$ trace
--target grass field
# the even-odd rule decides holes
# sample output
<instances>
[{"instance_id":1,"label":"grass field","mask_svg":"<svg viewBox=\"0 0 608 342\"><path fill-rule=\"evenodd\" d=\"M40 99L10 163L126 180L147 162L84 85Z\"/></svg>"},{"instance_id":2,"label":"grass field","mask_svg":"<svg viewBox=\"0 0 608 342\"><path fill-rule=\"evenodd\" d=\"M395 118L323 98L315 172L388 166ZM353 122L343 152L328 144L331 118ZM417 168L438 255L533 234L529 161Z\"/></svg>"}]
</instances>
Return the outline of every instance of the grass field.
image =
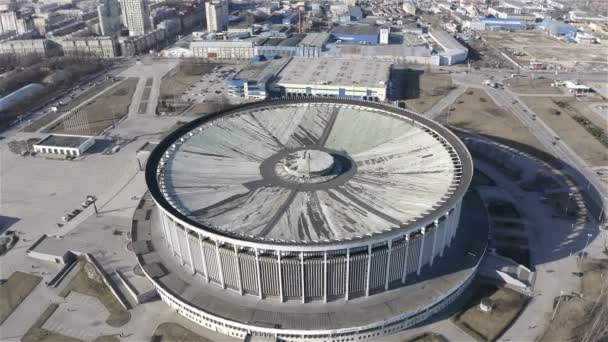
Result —
<instances>
[{"instance_id":1,"label":"grass field","mask_svg":"<svg viewBox=\"0 0 608 342\"><path fill-rule=\"evenodd\" d=\"M35 132L40 129L49 124L58 118L62 115L71 110L91 97L98 93L102 91L114 83L112 80L106 80L88 89L75 98L67 104L54 113L51 112L44 116L36 120L22 130L25 132Z\"/></svg>"},{"instance_id":2,"label":"grass field","mask_svg":"<svg viewBox=\"0 0 608 342\"><path fill-rule=\"evenodd\" d=\"M418 94L407 94L407 100L405 100L406 106L419 113L423 113L429 110L436 103L448 93L453 85L449 73L427 73L425 72L419 76L418 83L418 91L414 90ZM406 91L408 91L408 83L412 83L406 81Z\"/></svg>"},{"instance_id":3,"label":"grass field","mask_svg":"<svg viewBox=\"0 0 608 342\"><path fill-rule=\"evenodd\" d=\"M522 95L522 96L531 95L545 94L550 95L559 95L564 94L561 88L557 87L552 87L553 80L547 79L533 79L526 77L517 77L506 80L504 83L506 87L507 86L515 93Z\"/></svg>"},{"instance_id":4,"label":"grass field","mask_svg":"<svg viewBox=\"0 0 608 342\"><path fill-rule=\"evenodd\" d=\"M129 311L125 310L104 283L94 280L89 277L85 268L87 266L82 266L78 273L68 285L61 291L60 296L65 297L72 291L98 298L110 313L110 315L106 321L107 324L114 327L120 327L127 323L131 319L131 315ZM86 265L82 260L81 264ZM92 266L88 266L92 269Z\"/></svg>"},{"instance_id":5,"label":"grass field","mask_svg":"<svg viewBox=\"0 0 608 342\"><path fill-rule=\"evenodd\" d=\"M470 302L466 305L465 309L454 317L454 322L474 338L481 341L495 341L517 317L526 304L528 298L524 295L507 288L498 288L492 285L484 284L479 285L479 286ZM493 308L491 312L482 312L479 308L479 304L482 298L489 298L493 304Z\"/></svg>"},{"instance_id":6,"label":"grass field","mask_svg":"<svg viewBox=\"0 0 608 342\"><path fill-rule=\"evenodd\" d=\"M18 271L12 274L4 284L0 286L0 326L40 282L42 278L41 277Z\"/></svg>"},{"instance_id":7,"label":"grass field","mask_svg":"<svg viewBox=\"0 0 608 342\"><path fill-rule=\"evenodd\" d=\"M43 131L47 133L74 134L83 135L97 135L120 120L128 114L129 110L129 106L139 79L132 77L123 81L118 85L102 95L88 102L83 106L67 114L62 118Z\"/></svg>"},{"instance_id":8,"label":"grass field","mask_svg":"<svg viewBox=\"0 0 608 342\"><path fill-rule=\"evenodd\" d=\"M69 113L55 123L43 130L46 133L74 134L81 135L97 135L120 120L127 115L133 94L136 88L138 82L138 78L128 78L102 95L92 100L84 100L85 104L76 110Z\"/></svg>"},{"instance_id":9,"label":"grass field","mask_svg":"<svg viewBox=\"0 0 608 342\"><path fill-rule=\"evenodd\" d=\"M444 335L434 333L426 332L419 335L402 341L405 342L447 342L450 341L443 336Z\"/></svg>"},{"instance_id":10,"label":"grass field","mask_svg":"<svg viewBox=\"0 0 608 342\"><path fill-rule=\"evenodd\" d=\"M566 294L559 302L554 319L549 322L545 332L539 341L544 342L562 341L565 342L575 342L582 341L586 336L588 341L603 341L606 339L590 338L586 335L593 331L594 326L604 328L608 325L608 286L608 259L583 259L579 264L580 269L583 273L581 280L581 290L583 298ZM594 306L596 302L601 304Z\"/></svg>"},{"instance_id":11,"label":"grass field","mask_svg":"<svg viewBox=\"0 0 608 342\"><path fill-rule=\"evenodd\" d=\"M189 330L178 324L174 323L170 323L161 323L156 329L152 337L151 342L170 342L183 341L214 342L211 340L203 337Z\"/></svg>"},{"instance_id":12,"label":"grass field","mask_svg":"<svg viewBox=\"0 0 608 342\"><path fill-rule=\"evenodd\" d=\"M581 123L577 122L578 119L586 120L590 115L582 111L580 106L585 106L574 99L564 98L538 97L533 98L524 98L525 103L572 148L580 157L593 166L602 166L608 164L608 155L606 151L608 147L602 144L598 138L593 136ZM606 127L604 123L603 130L599 127L599 133L603 132L606 137ZM593 126L597 126L595 123L589 120Z\"/></svg>"},{"instance_id":13,"label":"grass field","mask_svg":"<svg viewBox=\"0 0 608 342\"><path fill-rule=\"evenodd\" d=\"M436 120L442 123L473 131L477 133L494 137L517 143L517 148L535 155L544 150L540 143L528 130L521 122L510 113L501 108L496 105L486 92L480 89L469 89L456 100L453 105L446 109Z\"/></svg>"}]
</instances>

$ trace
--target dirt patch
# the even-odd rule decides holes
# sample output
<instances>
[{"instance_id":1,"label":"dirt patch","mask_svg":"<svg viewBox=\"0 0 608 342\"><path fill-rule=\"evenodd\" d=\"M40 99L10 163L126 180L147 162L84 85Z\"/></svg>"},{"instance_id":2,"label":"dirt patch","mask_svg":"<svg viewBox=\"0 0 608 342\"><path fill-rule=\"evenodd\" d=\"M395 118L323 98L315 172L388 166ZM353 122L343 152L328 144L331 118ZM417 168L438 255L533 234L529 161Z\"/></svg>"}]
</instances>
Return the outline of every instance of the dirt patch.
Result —
<instances>
[{"instance_id":1,"label":"dirt patch","mask_svg":"<svg viewBox=\"0 0 608 342\"><path fill-rule=\"evenodd\" d=\"M582 113L578 109L578 105L576 99L543 97L536 97L534 98L523 98L527 105L533 111L549 126L584 160L588 163L594 166L602 166L608 164L608 155L606 152L607 146L602 144L601 139L608 140L605 135L605 131L600 128L592 128L596 125L592 122ZM603 130L605 138L600 138ZM594 135L587 129L595 131Z\"/></svg>"},{"instance_id":2,"label":"dirt patch","mask_svg":"<svg viewBox=\"0 0 608 342\"><path fill-rule=\"evenodd\" d=\"M528 297L511 289L503 288L498 288L493 285L485 284L480 284L476 290L474 295L465 308L453 318L454 322L472 337L479 341L496 341L517 317L528 301ZM480 309L479 304L483 300L491 304L492 308L491 312L484 312Z\"/></svg>"},{"instance_id":3,"label":"dirt patch","mask_svg":"<svg viewBox=\"0 0 608 342\"><path fill-rule=\"evenodd\" d=\"M498 107L485 91L478 89L469 89L441 114L435 119L439 122L461 128L473 131L481 134L499 138L509 141L517 142L519 146L517 148L534 155L545 151L540 143L528 130L521 122L510 113Z\"/></svg>"},{"instance_id":4,"label":"dirt patch","mask_svg":"<svg viewBox=\"0 0 608 342\"><path fill-rule=\"evenodd\" d=\"M152 337L151 341L156 342L163 342L186 341L193 341L208 342L212 342L212 340L203 337L189 330L178 324L174 323L161 323L156 329Z\"/></svg>"},{"instance_id":5,"label":"dirt patch","mask_svg":"<svg viewBox=\"0 0 608 342\"><path fill-rule=\"evenodd\" d=\"M110 313L110 315L106 321L107 324L114 327L119 327L124 325L131 320L131 313L124 309L108 288L102 281L100 276L95 270L92 265L80 260L79 262L82 266L78 273L68 285L61 291L60 296L65 297L72 291L98 298Z\"/></svg>"},{"instance_id":6,"label":"dirt patch","mask_svg":"<svg viewBox=\"0 0 608 342\"><path fill-rule=\"evenodd\" d=\"M229 102L225 97L218 97L210 100L204 103L198 103L190 105L181 115L188 116L195 116L193 117L203 116L219 111L228 109L233 106Z\"/></svg>"},{"instance_id":7,"label":"dirt patch","mask_svg":"<svg viewBox=\"0 0 608 342\"><path fill-rule=\"evenodd\" d=\"M17 271L12 274L6 282L0 286L0 326L40 282L43 278L26 273Z\"/></svg>"},{"instance_id":8,"label":"dirt patch","mask_svg":"<svg viewBox=\"0 0 608 342\"><path fill-rule=\"evenodd\" d=\"M35 132L47 125L85 101L92 96L102 91L115 82L111 80L106 80L85 91L64 106L60 107L57 112L50 112L42 117L36 120L22 130L25 132Z\"/></svg>"},{"instance_id":9,"label":"dirt patch","mask_svg":"<svg viewBox=\"0 0 608 342\"><path fill-rule=\"evenodd\" d=\"M442 335L440 334L430 332L426 332L409 339L403 340L403 342L448 342L449 340Z\"/></svg>"},{"instance_id":10,"label":"dirt patch","mask_svg":"<svg viewBox=\"0 0 608 342\"><path fill-rule=\"evenodd\" d=\"M67 114L60 120L44 130L43 132L48 133L73 134L80 135L97 135L101 133L106 129L117 123L128 114L130 104L138 82L138 78L128 78L116 86L111 90L94 99L87 99L85 104L77 109Z\"/></svg>"},{"instance_id":11,"label":"dirt patch","mask_svg":"<svg viewBox=\"0 0 608 342\"><path fill-rule=\"evenodd\" d=\"M545 79L532 79L528 77L515 77L505 81L504 84L510 88L513 92L523 96L534 94L558 95L563 94L562 90L558 87L552 87L553 80Z\"/></svg>"},{"instance_id":12,"label":"dirt patch","mask_svg":"<svg viewBox=\"0 0 608 342\"><path fill-rule=\"evenodd\" d=\"M532 30L524 30L526 31L504 32L496 32L486 31L482 33L482 37L487 41L489 45L504 53L519 63L524 66L528 66L531 60L541 61L552 67L558 67L577 68L581 70L589 71L593 68L604 68L607 66L606 61L608 54L605 49L601 45L580 47L576 44L567 44L540 31Z\"/></svg>"},{"instance_id":13,"label":"dirt patch","mask_svg":"<svg viewBox=\"0 0 608 342\"><path fill-rule=\"evenodd\" d=\"M425 72L418 76L412 74L406 76L406 80L404 86L404 90L406 93L406 98L405 102L406 106L417 112L422 113L427 111L447 94L453 87L451 76L447 73L433 73ZM417 81L413 77L418 77Z\"/></svg>"},{"instance_id":14,"label":"dirt patch","mask_svg":"<svg viewBox=\"0 0 608 342\"><path fill-rule=\"evenodd\" d=\"M50 304L45 310L38 318L22 338L21 342L78 342L82 340L80 340L44 329L42 327L47 320L51 317L58 307L58 304Z\"/></svg>"},{"instance_id":15,"label":"dirt patch","mask_svg":"<svg viewBox=\"0 0 608 342\"><path fill-rule=\"evenodd\" d=\"M608 338L608 297L608 259L583 259L579 261L579 266L582 273L581 282L581 296L574 294L566 294L554 299L554 305L555 314L540 341L602 341Z\"/></svg>"}]
</instances>

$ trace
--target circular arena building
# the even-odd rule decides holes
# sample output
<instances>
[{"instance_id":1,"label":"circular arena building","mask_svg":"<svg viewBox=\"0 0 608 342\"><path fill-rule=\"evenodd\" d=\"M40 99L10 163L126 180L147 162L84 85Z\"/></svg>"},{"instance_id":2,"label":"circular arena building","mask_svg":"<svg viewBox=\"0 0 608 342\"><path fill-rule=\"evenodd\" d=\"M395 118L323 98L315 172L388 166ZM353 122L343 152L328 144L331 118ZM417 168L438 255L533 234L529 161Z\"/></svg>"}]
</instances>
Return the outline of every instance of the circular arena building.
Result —
<instances>
[{"instance_id":1,"label":"circular arena building","mask_svg":"<svg viewBox=\"0 0 608 342\"><path fill-rule=\"evenodd\" d=\"M346 341L370 339L409 328L445 308L464 291L473 278L486 244L472 242L462 203L472 178L472 159L462 142L446 128L411 112L376 103L326 98L267 100L245 105L194 120L176 130L163 140L150 155L146 168L147 193L135 213L132 237L139 264L164 301L188 319L221 333L244 339L246 335L273 337L283 340Z\"/></svg>"}]
</instances>

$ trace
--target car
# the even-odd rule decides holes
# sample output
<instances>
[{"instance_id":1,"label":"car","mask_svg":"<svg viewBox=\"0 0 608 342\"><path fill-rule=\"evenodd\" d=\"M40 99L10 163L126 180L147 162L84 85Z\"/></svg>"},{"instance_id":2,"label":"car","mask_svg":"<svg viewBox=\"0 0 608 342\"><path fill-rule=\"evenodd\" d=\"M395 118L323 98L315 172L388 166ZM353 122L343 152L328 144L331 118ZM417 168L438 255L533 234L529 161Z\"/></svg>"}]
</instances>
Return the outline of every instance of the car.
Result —
<instances>
[{"instance_id":1,"label":"car","mask_svg":"<svg viewBox=\"0 0 608 342\"><path fill-rule=\"evenodd\" d=\"M88 208L86 207L90 206L93 201L87 199L85 202L81 203L81 207L84 208Z\"/></svg>"},{"instance_id":2,"label":"car","mask_svg":"<svg viewBox=\"0 0 608 342\"><path fill-rule=\"evenodd\" d=\"M83 211L79 209L75 209L70 213L75 216L82 212Z\"/></svg>"}]
</instances>

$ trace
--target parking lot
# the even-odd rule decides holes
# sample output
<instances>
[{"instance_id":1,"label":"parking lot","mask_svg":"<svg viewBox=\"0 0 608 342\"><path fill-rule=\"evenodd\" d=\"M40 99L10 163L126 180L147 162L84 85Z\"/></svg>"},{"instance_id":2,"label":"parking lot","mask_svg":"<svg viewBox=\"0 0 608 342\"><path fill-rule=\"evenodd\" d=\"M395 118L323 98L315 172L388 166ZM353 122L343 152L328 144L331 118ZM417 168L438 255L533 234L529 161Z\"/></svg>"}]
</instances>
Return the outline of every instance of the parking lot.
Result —
<instances>
[{"instance_id":1,"label":"parking lot","mask_svg":"<svg viewBox=\"0 0 608 342\"><path fill-rule=\"evenodd\" d=\"M228 88L225 81L234 76L240 68L238 65L218 65L213 68L207 73L203 74L201 78L181 93L181 99L184 101L194 103L204 103L215 99L232 104L238 104L244 102L244 98L237 97L229 95Z\"/></svg>"}]
</instances>

